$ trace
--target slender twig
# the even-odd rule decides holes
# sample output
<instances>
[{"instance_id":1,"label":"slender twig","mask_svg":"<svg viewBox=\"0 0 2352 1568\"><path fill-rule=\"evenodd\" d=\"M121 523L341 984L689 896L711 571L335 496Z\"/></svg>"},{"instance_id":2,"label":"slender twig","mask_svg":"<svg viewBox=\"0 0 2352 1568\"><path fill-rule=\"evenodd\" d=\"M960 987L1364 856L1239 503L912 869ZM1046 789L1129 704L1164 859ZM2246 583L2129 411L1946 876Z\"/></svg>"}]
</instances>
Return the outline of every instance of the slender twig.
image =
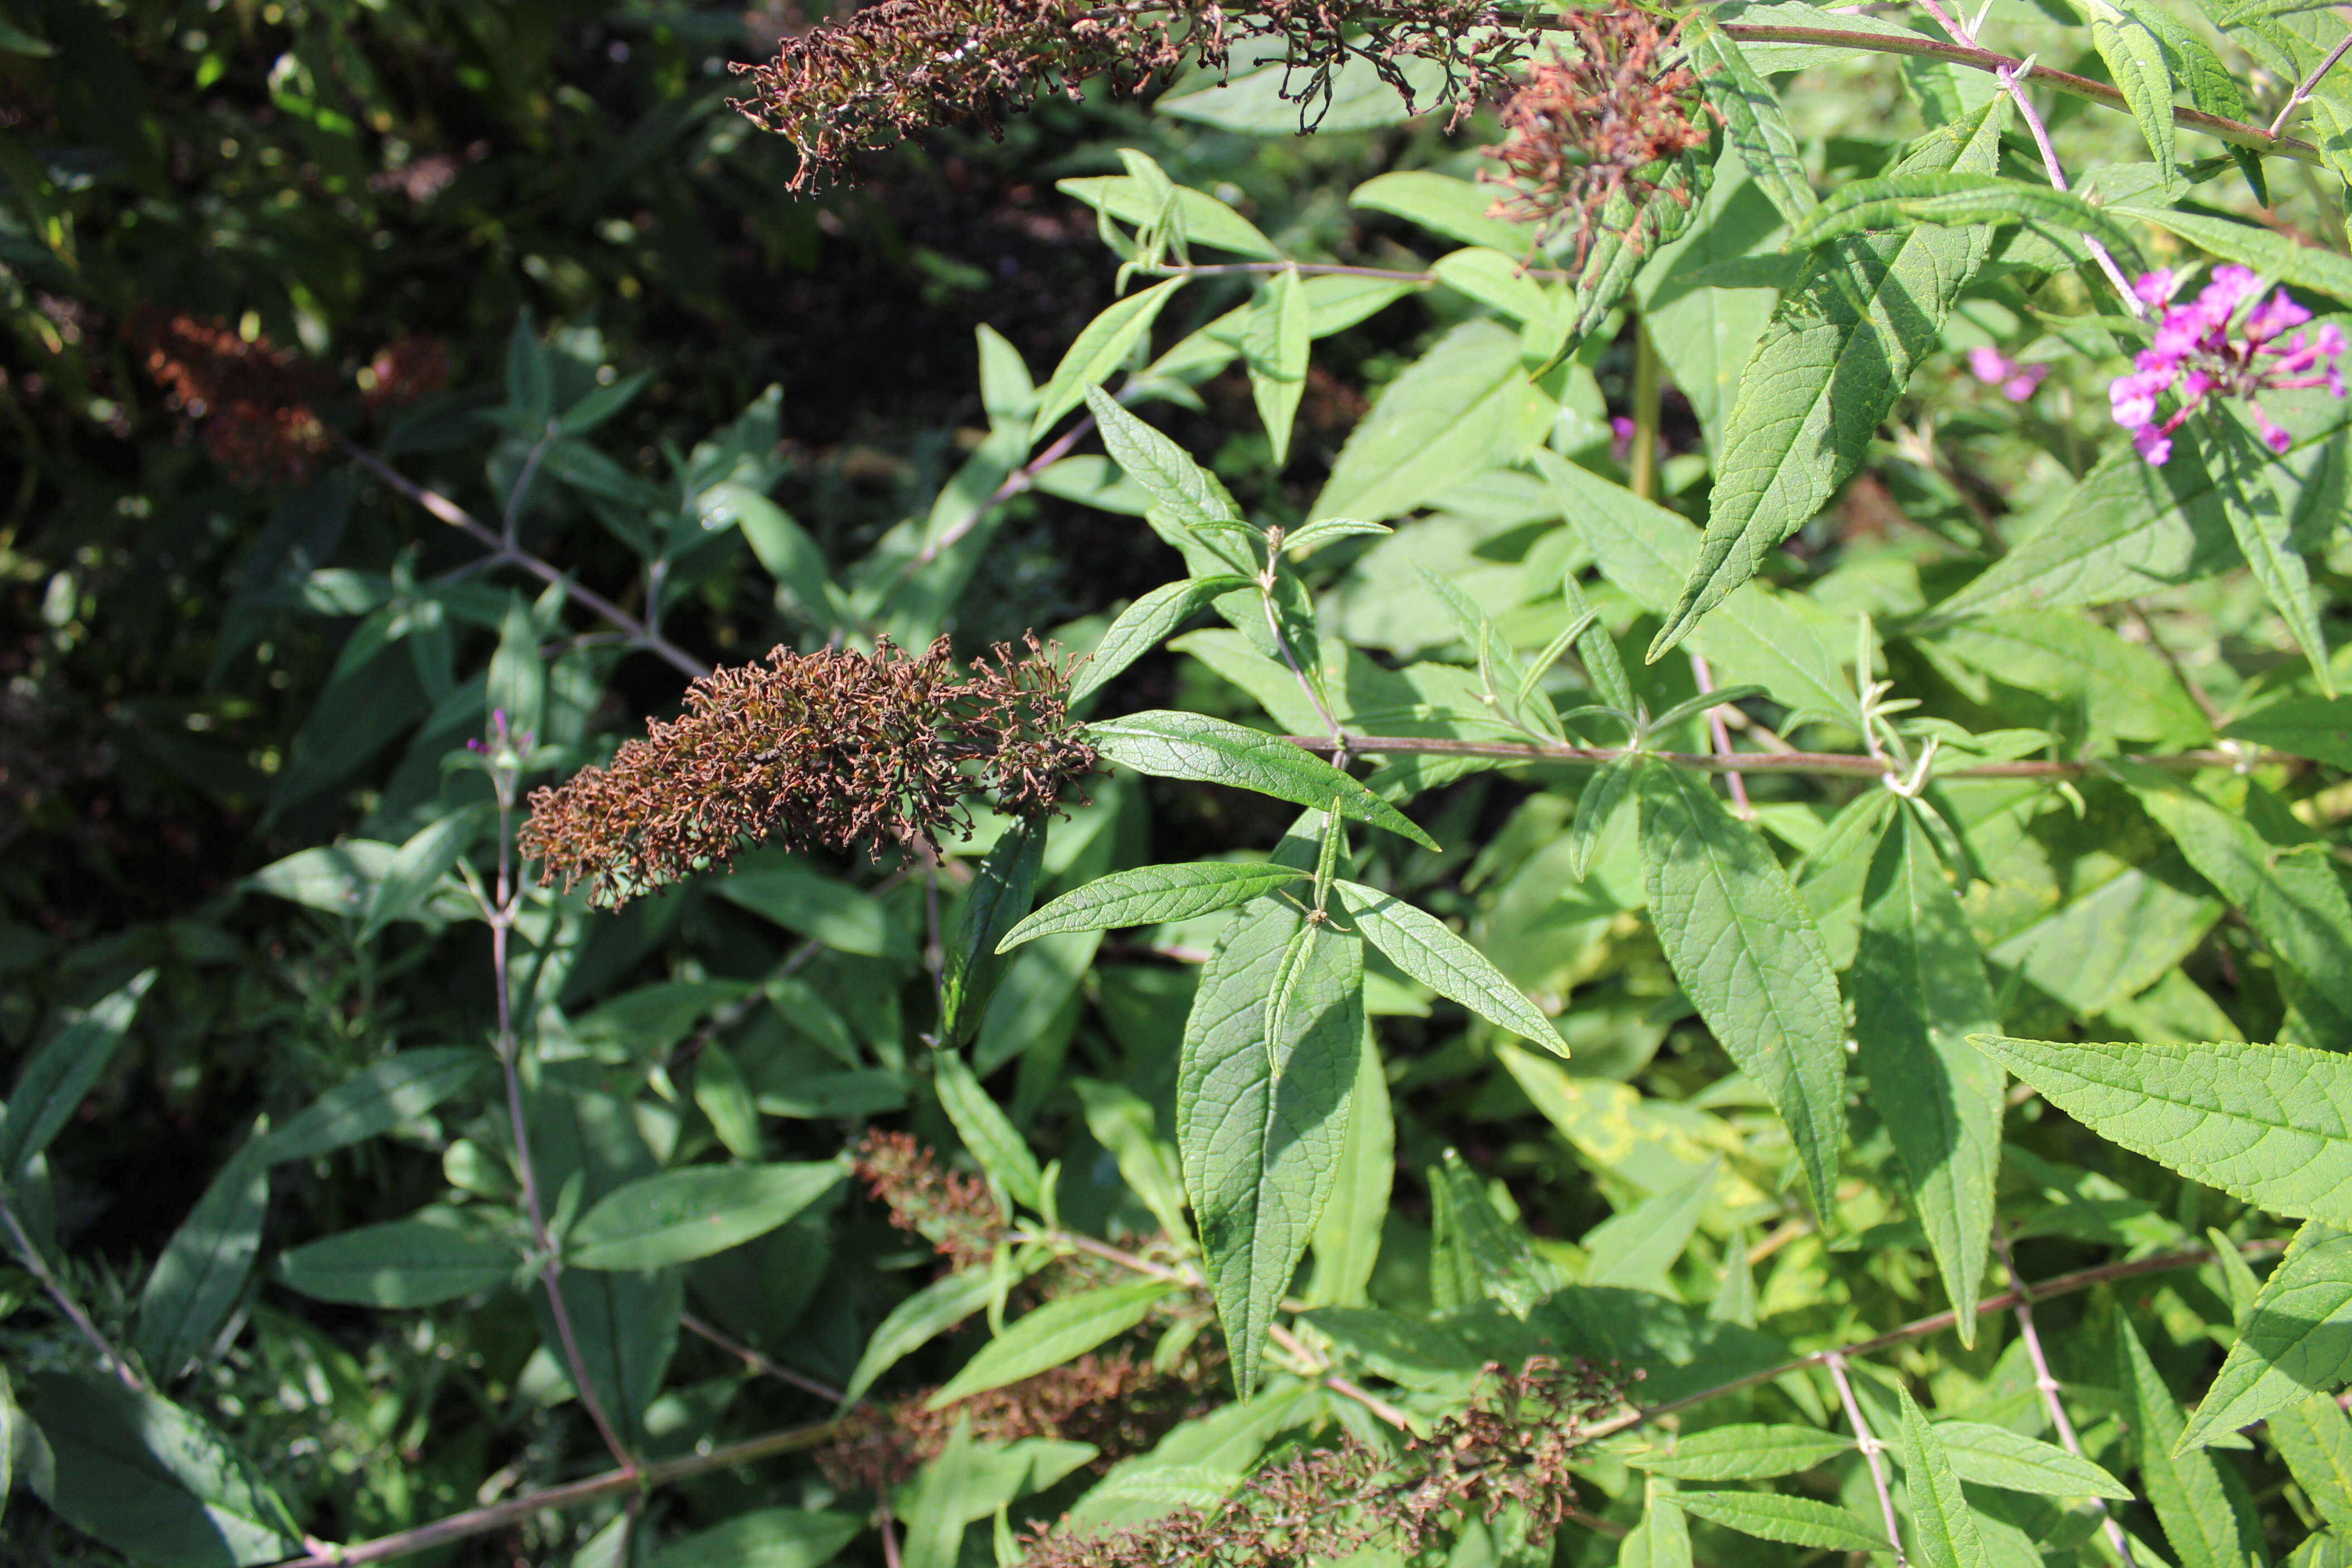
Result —
<instances>
[{"instance_id":1,"label":"slender twig","mask_svg":"<svg viewBox=\"0 0 2352 1568\"><path fill-rule=\"evenodd\" d=\"M560 427L551 420L547 431L530 449L502 511L502 539L504 549L510 550L517 548L522 511L539 468L560 434Z\"/></svg>"},{"instance_id":2,"label":"slender twig","mask_svg":"<svg viewBox=\"0 0 2352 1568\"><path fill-rule=\"evenodd\" d=\"M1332 1371L1329 1358L1318 1353L1283 1326L1276 1324L1268 1326L1268 1339L1299 1361L1301 1373L1320 1383L1333 1393L1356 1402L1377 1418L1397 1430L1411 1431L1411 1419L1394 1406Z\"/></svg>"},{"instance_id":3,"label":"slender twig","mask_svg":"<svg viewBox=\"0 0 2352 1568\"><path fill-rule=\"evenodd\" d=\"M876 1521L879 1534L885 1568L902 1568L902 1563L890 1501L887 1497L877 1501Z\"/></svg>"},{"instance_id":4,"label":"slender twig","mask_svg":"<svg viewBox=\"0 0 2352 1568\"><path fill-rule=\"evenodd\" d=\"M1629 456L1628 489L1642 500L1653 500L1656 483L1662 396L1662 362L1644 321L1635 321L1634 361L1632 402L1633 430Z\"/></svg>"},{"instance_id":5,"label":"slender twig","mask_svg":"<svg viewBox=\"0 0 2352 1568\"><path fill-rule=\"evenodd\" d=\"M994 491L921 549L899 572L900 583L931 563L963 538L998 506L1031 488L1039 474L1068 453L1075 444L1094 429L1096 422L1091 413L1083 416L1052 444L1006 477Z\"/></svg>"},{"instance_id":6,"label":"slender twig","mask_svg":"<svg viewBox=\"0 0 2352 1568\"><path fill-rule=\"evenodd\" d=\"M2031 1310L2035 1289L2018 1273L2007 1237L1996 1223L1991 1239L2011 1280L2016 1301L2015 1313L2042 1399L2066 1451L2080 1458L2084 1453L2060 1396L2062 1388L2050 1368ZM2127 1535L2103 1499L2094 1498L2091 1504L2101 1517L2105 1533L2125 1568L2137 1568Z\"/></svg>"},{"instance_id":7,"label":"slender twig","mask_svg":"<svg viewBox=\"0 0 2352 1568\"><path fill-rule=\"evenodd\" d=\"M1349 264L1278 261L1212 264L1171 263L1147 270L1150 276L1195 278L1223 276L1265 275L1294 270L1305 276L1343 276L1426 285L1437 280L1434 272L1374 268ZM1559 269L1528 268L1525 276L1544 280L1562 280L1572 275Z\"/></svg>"},{"instance_id":8,"label":"slender twig","mask_svg":"<svg viewBox=\"0 0 2352 1568\"><path fill-rule=\"evenodd\" d=\"M1717 757L1729 759L1735 757L1724 717L1727 709L1717 706L1706 710L1714 752ZM1744 820L1753 820L1755 816L1741 773L1735 768L1727 771L1725 776L1737 815ZM1715 689L1710 666L1702 655L1691 654L1690 662L1699 691L1707 694Z\"/></svg>"},{"instance_id":9,"label":"slender twig","mask_svg":"<svg viewBox=\"0 0 2352 1568\"><path fill-rule=\"evenodd\" d=\"M539 1514L583 1506L604 1499L660 1486L815 1447L833 1436L836 1424L829 1422L781 1430L702 1453L629 1469L618 1469L548 1489L523 1493L496 1504L462 1512L421 1527L365 1542L315 1549L307 1555L282 1561L276 1568L332 1568L387 1561L488 1533Z\"/></svg>"},{"instance_id":10,"label":"slender twig","mask_svg":"<svg viewBox=\"0 0 2352 1568\"><path fill-rule=\"evenodd\" d=\"M2071 188L2045 125L2028 95L2016 69L2005 68L1996 73L1996 79L2011 99L2028 126L2044 163L2045 172L2054 189L2063 192ZM2088 233L2079 233L2077 237L2095 261L2124 304L2136 316L2145 315L2146 307L2104 243Z\"/></svg>"},{"instance_id":11,"label":"slender twig","mask_svg":"<svg viewBox=\"0 0 2352 1568\"><path fill-rule=\"evenodd\" d=\"M2338 63L2352 46L2352 30L2347 35L2295 88L2269 127L2269 133L2273 137L2279 136L2294 111L2309 100L2319 81Z\"/></svg>"},{"instance_id":12,"label":"slender twig","mask_svg":"<svg viewBox=\"0 0 2352 1568\"><path fill-rule=\"evenodd\" d=\"M679 1317L680 1326L742 1362L749 1369L837 1405L846 1400L845 1393L777 1363L757 1350L737 1341L691 1312L682 1312Z\"/></svg>"},{"instance_id":13,"label":"slender twig","mask_svg":"<svg viewBox=\"0 0 2352 1568\"><path fill-rule=\"evenodd\" d=\"M1444 737L1384 737L1350 735L1345 738L1345 750L1355 755L1414 753L1484 757L1519 762L1600 765L1632 753L1630 748L1592 748L1557 743L1472 741ZM1660 761L1711 773L1745 772L1874 777L1899 776L1900 770L1886 761L1864 754L1794 752L1753 752L1732 755L1658 752L1646 753ZM1937 778L2040 778L2075 779L2097 773L2105 763L2100 760L2021 759L1969 765L1937 773ZM2172 771L2294 763L2297 759L2273 751L2243 755L2216 748L2172 753L2128 755L2110 759ZM1328 752L1339 748L1328 736L1286 735L1283 740L1309 752Z\"/></svg>"},{"instance_id":14,"label":"slender twig","mask_svg":"<svg viewBox=\"0 0 2352 1568\"><path fill-rule=\"evenodd\" d=\"M510 563L550 584L565 584L568 596L613 625L633 645L653 653L690 677L709 676L712 668L604 596L572 579L570 575L540 556L511 543L457 503L400 473L374 453L338 433L336 439L345 455L397 492L445 523L461 529L491 553L480 565Z\"/></svg>"},{"instance_id":15,"label":"slender twig","mask_svg":"<svg viewBox=\"0 0 2352 1568\"><path fill-rule=\"evenodd\" d=\"M1845 1356L1833 1351L1826 1355L1823 1362L1836 1387L1844 1411L1869 1470L1881 1510L1884 1524L1898 1568L1908 1568L1901 1539L1899 1525L1883 1456L1884 1444L1872 1431L1851 1385Z\"/></svg>"},{"instance_id":16,"label":"slender twig","mask_svg":"<svg viewBox=\"0 0 2352 1568\"><path fill-rule=\"evenodd\" d=\"M110 1342L56 1277L44 1256L23 1227L4 1187L0 1187L0 1224L5 1224L12 1247L61 1313L92 1346L127 1388L142 1393L146 1385L126 1359Z\"/></svg>"}]
</instances>

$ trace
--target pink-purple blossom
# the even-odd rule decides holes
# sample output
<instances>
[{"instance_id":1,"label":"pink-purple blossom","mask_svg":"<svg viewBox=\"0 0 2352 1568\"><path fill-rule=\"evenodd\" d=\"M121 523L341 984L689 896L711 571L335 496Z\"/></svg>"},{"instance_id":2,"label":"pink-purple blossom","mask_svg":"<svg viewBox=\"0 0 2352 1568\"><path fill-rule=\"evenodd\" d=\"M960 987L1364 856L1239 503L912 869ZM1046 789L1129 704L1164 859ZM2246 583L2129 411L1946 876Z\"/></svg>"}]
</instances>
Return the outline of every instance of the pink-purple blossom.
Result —
<instances>
[{"instance_id":1,"label":"pink-purple blossom","mask_svg":"<svg viewBox=\"0 0 2352 1568\"><path fill-rule=\"evenodd\" d=\"M1622 464L1627 461L1631 454L1637 427L1635 421L1627 416L1619 416L1611 417L1612 442L1611 448L1612 460Z\"/></svg>"},{"instance_id":2,"label":"pink-purple blossom","mask_svg":"<svg viewBox=\"0 0 2352 1568\"><path fill-rule=\"evenodd\" d=\"M2326 386L2337 398L2346 395L2339 363L2346 342L2336 325L2326 324L2314 332L2296 331L2310 321L2310 313L2280 289L2263 300L2259 276L2245 267L2228 265L2217 268L2195 299L2173 303L2180 281L2169 268L2140 276L2133 292L2146 305L2164 308L2148 347L2135 357L2134 369L2110 383L2113 419L2131 434L2135 448L2150 465L2163 465L2172 453L2172 434L2209 395L2244 399L2264 443L2282 455L2292 446L2292 436L2267 417L2257 398L2259 392ZM2169 394L2179 404L2171 416L2158 424L2159 404Z\"/></svg>"},{"instance_id":3,"label":"pink-purple blossom","mask_svg":"<svg viewBox=\"0 0 2352 1568\"><path fill-rule=\"evenodd\" d=\"M1981 345L1969 350L1969 362L1972 372L1980 382L1996 386L2012 402L2025 402L2049 373L2047 364L2023 365L1994 347Z\"/></svg>"}]
</instances>

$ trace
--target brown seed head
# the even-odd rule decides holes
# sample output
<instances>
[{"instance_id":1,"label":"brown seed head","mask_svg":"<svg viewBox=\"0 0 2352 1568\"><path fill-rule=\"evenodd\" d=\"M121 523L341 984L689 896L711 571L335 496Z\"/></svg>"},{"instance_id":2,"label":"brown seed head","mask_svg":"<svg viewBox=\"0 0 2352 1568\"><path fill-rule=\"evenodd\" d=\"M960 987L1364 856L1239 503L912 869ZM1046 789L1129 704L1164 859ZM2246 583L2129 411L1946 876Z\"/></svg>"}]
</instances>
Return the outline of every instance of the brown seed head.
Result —
<instances>
[{"instance_id":1,"label":"brown seed head","mask_svg":"<svg viewBox=\"0 0 2352 1568\"><path fill-rule=\"evenodd\" d=\"M647 738L624 743L610 768L587 768L563 785L535 790L521 840L524 856L542 862L541 879L570 889L585 881L593 901L611 908L706 868L723 868L743 847L770 840L793 849L932 846L944 829L970 836L966 797L985 791L1002 811L1031 817L1052 810L1098 762L1067 712L1068 667L1055 665L1033 635L1025 657L1000 645L993 658L958 669L942 637L919 657L882 641L874 653L773 651L766 663L720 670L692 684L680 719L650 724Z\"/></svg>"},{"instance_id":2,"label":"brown seed head","mask_svg":"<svg viewBox=\"0 0 2352 1568\"><path fill-rule=\"evenodd\" d=\"M146 312L133 319L128 336L152 374L178 407L197 422L207 450L223 468L244 482L293 481L307 477L331 447L330 432L311 405L331 390L322 369L271 343L265 335L247 342L229 322L179 313Z\"/></svg>"}]
</instances>

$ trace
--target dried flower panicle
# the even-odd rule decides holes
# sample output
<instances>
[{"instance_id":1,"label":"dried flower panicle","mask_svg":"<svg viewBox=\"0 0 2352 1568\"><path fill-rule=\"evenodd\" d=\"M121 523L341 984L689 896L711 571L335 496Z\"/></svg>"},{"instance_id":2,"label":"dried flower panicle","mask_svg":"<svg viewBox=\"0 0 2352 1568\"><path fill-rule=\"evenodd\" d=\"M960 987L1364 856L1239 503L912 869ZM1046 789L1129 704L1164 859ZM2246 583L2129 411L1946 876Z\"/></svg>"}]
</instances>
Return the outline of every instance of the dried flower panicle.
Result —
<instances>
[{"instance_id":1,"label":"dried flower panicle","mask_svg":"<svg viewBox=\"0 0 2352 1568\"><path fill-rule=\"evenodd\" d=\"M207 452L232 476L245 483L296 482L309 476L332 449L333 437L321 409L339 394L336 379L325 368L257 335L249 340L226 321L152 311L134 317L128 335L152 376L165 389L173 404L198 424ZM405 337L388 346L361 376L362 410L373 419L446 384L450 372L449 355L439 343Z\"/></svg>"},{"instance_id":2,"label":"dried flower panicle","mask_svg":"<svg viewBox=\"0 0 2352 1568\"><path fill-rule=\"evenodd\" d=\"M853 1169L875 1200L886 1205L896 1226L922 1236L958 1269L985 1265L1006 1233L1005 1222L985 1184L977 1178L940 1167L934 1153L908 1133L871 1129L853 1152Z\"/></svg>"},{"instance_id":3,"label":"dried flower panicle","mask_svg":"<svg viewBox=\"0 0 2352 1568\"><path fill-rule=\"evenodd\" d=\"M1582 1443L1585 1422L1622 1402L1614 1379L1580 1360L1569 1369L1540 1356L1510 1372L1491 1364L1482 1394L1466 1413L1438 1423L1427 1436L1404 1439L1398 1453L1384 1453L1349 1434L1329 1447L1299 1450L1260 1468L1214 1508L1181 1507L1143 1526L1090 1534L1064 1523L1031 1531L1024 1542L1024 1568L1288 1568L1297 1563L1343 1559L1369 1544L1388 1544L1407 1557L1444 1542L1474 1516L1489 1521L1517 1511L1531 1542L1546 1542L1577 1509L1570 1462Z\"/></svg>"},{"instance_id":4,"label":"dried flower panicle","mask_svg":"<svg viewBox=\"0 0 2352 1568\"><path fill-rule=\"evenodd\" d=\"M772 840L792 849L933 846L942 831L971 832L966 799L983 792L1005 813L1034 817L1054 809L1099 762L1067 711L1068 675L1031 636L1025 657L1000 645L994 659L958 669L943 637L922 655L908 655L884 639L874 653L773 651L766 663L720 670L688 688L686 714L624 744L609 768L587 768L563 785L533 792L523 854L542 863L542 879L568 889L586 882L592 901L613 908L705 868L723 868L743 847Z\"/></svg>"},{"instance_id":5,"label":"dried flower panicle","mask_svg":"<svg viewBox=\"0 0 2352 1568\"><path fill-rule=\"evenodd\" d=\"M1547 233L1571 226L1577 237L1577 264L1581 267L1591 238L1613 198L1622 195L1638 210L1663 191L1685 209L1692 200L1688 184L1666 180L1674 162L1705 148L1712 136L1711 106L1706 106L1696 76L1675 59L1680 24L1637 10L1600 11L1570 9L1559 16L1578 47L1574 58L1556 48L1528 65L1523 81L1501 109L1507 140L1485 152L1506 165L1502 180L1514 189L1493 208L1493 216L1536 223ZM1644 241L1644 228L1624 210L1612 216L1637 247Z\"/></svg>"},{"instance_id":6,"label":"dried flower panicle","mask_svg":"<svg viewBox=\"0 0 2352 1568\"><path fill-rule=\"evenodd\" d=\"M1524 38L1508 28L1479 27L1495 16L1491 0L1261 0L1244 12L1204 0L1091 4L1087 0L883 0L782 42L774 60L747 68L752 90L732 105L763 128L789 136L802 155L793 189L815 188L837 174L854 151L880 148L927 129L965 121L995 132L1003 115L1049 93L1076 97L1085 80L1102 79L1125 92L1192 58L1211 70L1225 69L1234 44L1253 39L1279 39L1293 96L1311 117L1329 100L1333 73L1349 58L1366 62L1412 105L1414 97L1402 64L1413 58L1441 58L1447 69L1443 96L1465 113L1525 51Z\"/></svg>"}]
</instances>

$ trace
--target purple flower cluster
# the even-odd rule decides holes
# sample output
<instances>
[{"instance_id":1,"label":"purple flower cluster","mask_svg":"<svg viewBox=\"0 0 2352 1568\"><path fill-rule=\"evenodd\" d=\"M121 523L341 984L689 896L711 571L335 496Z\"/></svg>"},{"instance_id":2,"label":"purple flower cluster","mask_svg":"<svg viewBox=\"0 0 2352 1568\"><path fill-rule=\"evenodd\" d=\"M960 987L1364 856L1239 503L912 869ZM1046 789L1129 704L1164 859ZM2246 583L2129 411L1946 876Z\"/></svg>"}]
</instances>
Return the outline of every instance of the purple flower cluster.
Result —
<instances>
[{"instance_id":1,"label":"purple flower cluster","mask_svg":"<svg viewBox=\"0 0 2352 1568\"><path fill-rule=\"evenodd\" d=\"M2260 278L2246 267L2229 265L2219 268L2193 300L2171 303L2179 281L2169 268L2142 275L2134 290L2143 304L2164 307L2151 346L2136 356L2134 370L2110 384L2113 418L2131 433L2135 447L2150 465L2163 465L2171 455L2171 435L2208 395L2244 398L2265 444L2283 455L2293 443L2290 434L2269 420L2255 397L2259 392L2326 385L2337 398L2346 395L2338 361L2345 351L2345 338L2333 323L2280 341L2311 320L2310 313L2280 290L2262 301ZM2178 395L2179 409L2159 426L2158 403L2168 392Z\"/></svg>"},{"instance_id":2,"label":"purple flower cluster","mask_svg":"<svg viewBox=\"0 0 2352 1568\"><path fill-rule=\"evenodd\" d=\"M2012 402L2026 402L2047 374L2049 368L2046 364L2024 365L1995 348L1981 345L1969 351L1969 363L1975 376L1986 384L1998 386L2006 397Z\"/></svg>"}]
</instances>

